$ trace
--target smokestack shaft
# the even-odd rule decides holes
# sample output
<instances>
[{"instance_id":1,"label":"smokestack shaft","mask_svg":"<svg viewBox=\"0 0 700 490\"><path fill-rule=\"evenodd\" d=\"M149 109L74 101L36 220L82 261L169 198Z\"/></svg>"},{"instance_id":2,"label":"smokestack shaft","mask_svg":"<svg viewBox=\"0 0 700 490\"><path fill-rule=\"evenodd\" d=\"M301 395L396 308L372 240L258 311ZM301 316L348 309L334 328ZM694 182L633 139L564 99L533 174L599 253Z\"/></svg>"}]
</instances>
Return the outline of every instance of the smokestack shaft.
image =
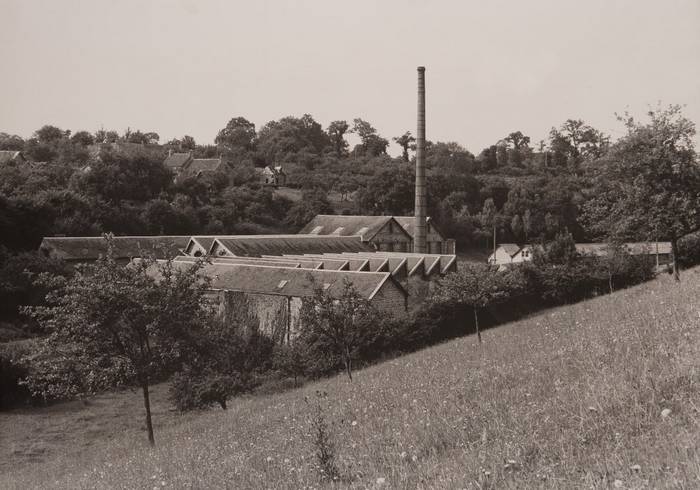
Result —
<instances>
[{"instance_id":1,"label":"smokestack shaft","mask_svg":"<svg viewBox=\"0 0 700 490\"><path fill-rule=\"evenodd\" d=\"M425 169L425 67L418 67L418 95L417 118L416 153L416 159L415 208L415 213L414 252L421 253L427 253L427 227L426 223L427 199Z\"/></svg>"}]
</instances>

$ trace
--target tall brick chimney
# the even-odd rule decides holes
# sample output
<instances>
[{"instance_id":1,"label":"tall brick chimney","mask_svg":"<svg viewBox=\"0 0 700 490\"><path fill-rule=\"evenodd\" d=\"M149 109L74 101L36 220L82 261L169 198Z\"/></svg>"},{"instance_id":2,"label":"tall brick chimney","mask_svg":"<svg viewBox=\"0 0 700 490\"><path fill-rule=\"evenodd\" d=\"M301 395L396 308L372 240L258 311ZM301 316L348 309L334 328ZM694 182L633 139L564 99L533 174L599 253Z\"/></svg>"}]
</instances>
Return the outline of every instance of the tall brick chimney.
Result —
<instances>
[{"instance_id":1,"label":"tall brick chimney","mask_svg":"<svg viewBox=\"0 0 700 490\"><path fill-rule=\"evenodd\" d=\"M427 230L426 221L427 199L425 171L425 68L421 66L418 69L418 95L417 118L416 153L416 164L415 203L414 252L419 253L426 253Z\"/></svg>"}]
</instances>

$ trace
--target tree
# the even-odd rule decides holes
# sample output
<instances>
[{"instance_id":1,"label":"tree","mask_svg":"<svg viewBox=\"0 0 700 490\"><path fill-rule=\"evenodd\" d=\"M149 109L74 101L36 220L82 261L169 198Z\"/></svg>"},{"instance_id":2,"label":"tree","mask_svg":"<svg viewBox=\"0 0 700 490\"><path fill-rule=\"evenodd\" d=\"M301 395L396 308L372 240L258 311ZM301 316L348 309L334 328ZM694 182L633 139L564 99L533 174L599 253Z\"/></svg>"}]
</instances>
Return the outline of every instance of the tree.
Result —
<instances>
[{"instance_id":1,"label":"tree","mask_svg":"<svg viewBox=\"0 0 700 490\"><path fill-rule=\"evenodd\" d=\"M331 122L327 130L328 135L337 157L339 158L345 154L347 150L348 144L345 140L344 137L349 128L347 121L341 120Z\"/></svg>"},{"instance_id":2,"label":"tree","mask_svg":"<svg viewBox=\"0 0 700 490\"><path fill-rule=\"evenodd\" d=\"M356 146L355 153L359 155L370 156L378 156L386 153L389 142L378 134L377 131L370 123L359 118L353 119L353 127L351 132L355 133L361 138L361 144Z\"/></svg>"},{"instance_id":3,"label":"tree","mask_svg":"<svg viewBox=\"0 0 700 490\"><path fill-rule=\"evenodd\" d=\"M479 344L482 340L479 325L479 310L503 301L522 290L522 279L518 271L514 268L503 271L499 271L497 266L475 263L467 263L458 272L450 273L440 280L431 297L431 302L452 305L460 305L469 307L473 310L475 327Z\"/></svg>"},{"instance_id":4,"label":"tree","mask_svg":"<svg viewBox=\"0 0 700 490\"><path fill-rule=\"evenodd\" d=\"M80 145L85 147L91 145L95 143L95 139L93 135L86 131L79 131L72 135L71 140L72 143Z\"/></svg>"},{"instance_id":5,"label":"tree","mask_svg":"<svg viewBox=\"0 0 700 490\"><path fill-rule=\"evenodd\" d=\"M64 131L59 128L55 126L49 125L45 125L34 133L34 137L42 144L47 144L55 142L64 138L70 135L70 131Z\"/></svg>"},{"instance_id":6,"label":"tree","mask_svg":"<svg viewBox=\"0 0 700 490\"><path fill-rule=\"evenodd\" d=\"M247 150L252 150L256 136L255 125L243 117L236 117L231 119L223 129L219 131L215 139L215 143L228 149L241 148Z\"/></svg>"},{"instance_id":7,"label":"tree","mask_svg":"<svg viewBox=\"0 0 700 490\"><path fill-rule=\"evenodd\" d=\"M525 238L525 242L527 243L534 230L532 214L529 208L524 211L522 222L523 227L523 231Z\"/></svg>"},{"instance_id":8,"label":"tree","mask_svg":"<svg viewBox=\"0 0 700 490\"><path fill-rule=\"evenodd\" d=\"M67 280L60 277L42 277L42 283L51 285L53 289L47 296L48 306L31 308L27 310L50 334L43 344L46 349L57 353L55 360L62 359L61 353L71 352L80 354L84 361L88 362L93 375L109 377L116 370L120 370L137 383L143 394L149 443L154 444L149 391L152 380L161 373L181 361L182 356L195 341L204 318L204 295L207 282L199 273L203 263L197 262L188 267L175 268L171 260L160 262L147 258L124 267L113 259L113 247L108 237L108 251L105 256Z\"/></svg>"},{"instance_id":9,"label":"tree","mask_svg":"<svg viewBox=\"0 0 700 490\"><path fill-rule=\"evenodd\" d=\"M401 136L392 138L403 150L402 156L405 162L409 162L409 156L408 152L410 144L416 141L414 137L411 135L410 131L408 131Z\"/></svg>"},{"instance_id":10,"label":"tree","mask_svg":"<svg viewBox=\"0 0 700 490\"><path fill-rule=\"evenodd\" d=\"M554 165L567 166L575 172L583 161L598 158L606 151L609 144L609 138L601 132L579 120L567 119L559 129L553 127L550 132L550 147L553 153Z\"/></svg>"},{"instance_id":11,"label":"tree","mask_svg":"<svg viewBox=\"0 0 700 490\"><path fill-rule=\"evenodd\" d=\"M523 234L524 228L523 222L519 215L515 214L511 221L511 230L514 236L518 242L520 242Z\"/></svg>"},{"instance_id":12,"label":"tree","mask_svg":"<svg viewBox=\"0 0 700 490\"><path fill-rule=\"evenodd\" d=\"M659 108L648 113L649 121L644 123L638 121L628 114L621 118L627 129L627 134L615 143L607 154L597 162L594 171L596 191L585 207L585 216L592 230L609 237L624 237L632 236L656 240L658 236L670 240L674 258L678 258L678 241L684 236L700 229L700 166L694 146L695 124L682 115L681 107L673 105L663 109ZM674 277L680 281L678 263L674 259Z\"/></svg>"},{"instance_id":13,"label":"tree","mask_svg":"<svg viewBox=\"0 0 700 490\"><path fill-rule=\"evenodd\" d=\"M182 151L195 150L197 145L195 140L192 136L186 135L185 134L180 141L180 148Z\"/></svg>"},{"instance_id":14,"label":"tree","mask_svg":"<svg viewBox=\"0 0 700 490\"><path fill-rule=\"evenodd\" d=\"M496 249L496 231L498 219L498 213L493 199L489 198L485 200L483 208L480 216L482 227L493 229L493 252L495 255Z\"/></svg>"},{"instance_id":15,"label":"tree","mask_svg":"<svg viewBox=\"0 0 700 490\"><path fill-rule=\"evenodd\" d=\"M356 350L362 346L362 338L368 324L377 319L377 313L372 304L360 295L351 282L345 278L340 295L332 295L320 285L314 288L314 295L303 300L300 318L303 329L302 336L310 334L329 342L335 353L342 361L348 378L352 381L352 361Z\"/></svg>"},{"instance_id":16,"label":"tree","mask_svg":"<svg viewBox=\"0 0 700 490\"><path fill-rule=\"evenodd\" d=\"M305 153L315 161L331 143L329 136L318 122L316 122L310 114L305 114L300 118L289 116L276 121L271 121L261 128L257 140L257 148L258 152L265 162L284 161L290 157L297 161L301 154Z\"/></svg>"}]
</instances>

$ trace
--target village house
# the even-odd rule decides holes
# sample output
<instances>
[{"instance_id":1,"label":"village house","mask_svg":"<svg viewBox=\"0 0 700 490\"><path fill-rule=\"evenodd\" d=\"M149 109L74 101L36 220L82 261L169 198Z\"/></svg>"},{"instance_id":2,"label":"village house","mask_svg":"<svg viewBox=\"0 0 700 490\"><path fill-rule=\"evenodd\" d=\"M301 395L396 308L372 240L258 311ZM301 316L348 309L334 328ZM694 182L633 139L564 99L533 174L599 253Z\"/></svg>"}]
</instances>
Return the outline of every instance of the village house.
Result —
<instances>
[{"instance_id":1,"label":"village house","mask_svg":"<svg viewBox=\"0 0 700 490\"><path fill-rule=\"evenodd\" d=\"M500 245L488 258L488 264L505 265L516 263L520 263L532 260L534 250L540 246L536 245L525 245L521 246L514 244L505 243ZM633 256L640 256L644 255L653 257L656 261L657 266L666 265L672 262L671 246L670 242L632 242L621 245L627 253ZM605 243L578 243L574 245L578 254L580 257L599 257L604 256L608 253L609 245Z\"/></svg>"},{"instance_id":2,"label":"village house","mask_svg":"<svg viewBox=\"0 0 700 490\"><path fill-rule=\"evenodd\" d=\"M371 250L406 252L412 251L412 237L393 216L362 216L340 215L317 215L299 231L299 235L330 236L357 236L365 243L371 246Z\"/></svg>"},{"instance_id":3,"label":"village house","mask_svg":"<svg viewBox=\"0 0 700 490\"><path fill-rule=\"evenodd\" d=\"M286 185L287 176L282 167L283 166L267 166L263 168L257 167L255 170L259 177L259 182L264 185L274 186L277 187Z\"/></svg>"},{"instance_id":4,"label":"village house","mask_svg":"<svg viewBox=\"0 0 700 490\"><path fill-rule=\"evenodd\" d=\"M414 218L410 216L316 215L298 234L331 235L343 236L356 235L361 236L363 241L369 243L377 251L413 252ZM455 240L447 238L441 233L432 220L428 216L427 225L426 253L451 255L455 253Z\"/></svg>"},{"instance_id":5,"label":"village house","mask_svg":"<svg viewBox=\"0 0 700 490\"><path fill-rule=\"evenodd\" d=\"M278 343L288 343L300 330L300 312L303 299L313 296L316 289L320 288L332 296L338 297L342 295L346 281L351 283L360 296L369 301L377 310L393 315L404 315L407 309L407 292L386 272L370 272L332 271L272 266L237 264L216 262L204 266L203 273L212 279L207 299L210 306L223 321L244 328L251 325ZM188 267L187 260L174 261L175 267Z\"/></svg>"},{"instance_id":6,"label":"village house","mask_svg":"<svg viewBox=\"0 0 700 490\"><path fill-rule=\"evenodd\" d=\"M455 240L447 238L437 227L431 218L427 216L426 220L427 232L426 244L427 248L425 252L433 254L455 254L456 244ZM414 228L415 222L415 217L411 216L393 216L398 221L412 238L415 232Z\"/></svg>"},{"instance_id":7,"label":"village house","mask_svg":"<svg viewBox=\"0 0 700 490\"><path fill-rule=\"evenodd\" d=\"M114 259L123 263L128 263L131 259L141 257L145 254L151 254L158 258L174 257L181 254L190 240L191 236L118 236L112 238ZM48 257L59 259L72 263L79 263L92 262L105 255L107 251L107 241L102 237L44 237L39 248L40 252Z\"/></svg>"},{"instance_id":8,"label":"village house","mask_svg":"<svg viewBox=\"0 0 700 490\"><path fill-rule=\"evenodd\" d=\"M175 181L179 181L189 178L198 178L206 173L222 172L227 173L231 171L229 163L220 156L216 158L194 158L191 151L184 153L176 153L169 151L168 155L162 164L173 173Z\"/></svg>"},{"instance_id":9,"label":"village house","mask_svg":"<svg viewBox=\"0 0 700 490\"><path fill-rule=\"evenodd\" d=\"M25 163L26 159L21 151L17 151L1 150L0 153L0 165L11 163Z\"/></svg>"}]
</instances>

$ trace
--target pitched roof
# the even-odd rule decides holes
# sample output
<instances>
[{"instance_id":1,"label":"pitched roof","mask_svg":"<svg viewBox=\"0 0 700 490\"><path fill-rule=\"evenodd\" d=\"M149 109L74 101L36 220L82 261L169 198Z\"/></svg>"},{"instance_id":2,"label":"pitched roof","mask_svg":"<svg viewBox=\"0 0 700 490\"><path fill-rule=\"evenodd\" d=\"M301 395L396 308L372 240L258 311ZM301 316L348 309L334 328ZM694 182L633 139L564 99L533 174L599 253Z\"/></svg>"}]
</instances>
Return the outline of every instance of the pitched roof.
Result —
<instances>
[{"instance_id":1,"label":"pitched roof","mask_svg":"<svg viewBox=\"0 0 700 490\"><path fill-rule=\"evenodd\" d=\"M191 163L187 167L187 172L190 174L195 175L199 172L211 172L219 170L223 163L222 159L216 158L212 158L210 159L193 159Z\"/></svg>"},{"instance_id":2,"label":"pitched roof","mask_svg":"<svg viewBox=\"0 0 700 490\"><path fill-rule=\"evenodd\" d=\"M293 254L298 255L307 253L344 252L352 252L367 251L371 249L356 236L325 236L303 235L240 235L235 237L217 238L211 248L210 253L219 244L236 256L252 256Z\"/></svg>"},{"instance_id":3,"label":"pitched roof","mask_svg":"<svg viewBox=\"0 0 700 490\"><path fill-rule=\"evenodd\" d=\"M500 244L499 248L501 248L512 257L517 254L520 250L521 247L516 244L508 243L502 243L504 244Z\"/></svg>"},{"instance_id":4,"label":"pitched roof","mask_svg":"<svg viewBox=\"0 0 700 490\"><path fill-rule=\"evenodd\" d=\"M363 241L369 241L388 223L394 219L390 216L372 216L350 215L316 215L298 234L328 235L345 236L357 235L361 236ZM404 229L399 225L402 230Z\"/></svg>"},{"instance_id":5,"label":"pitched roof","mask_svg":"<svg viewBox=\"0 0 700 490\"><path fill-rule=\"evenodd\" d=\"M9 162L17 160L24 160L23 154L19 151L5 150L0 150L0 164Z\"/></svg>"},{"instance_id":6,"label":"pitched roof","mask_svg":"<svg viewBox=\"0 0 700 490\"><path fill-rule=\"evenodd\" d=\"M409 235L414 236L415 218L414 216L394 216L394 218L406 231ZM430 217L426 217L426 223L430 225L434 231L444 239L446 238L441 231L435 226L435 224Z\"/></svg>"},{"instance_id":7,"label":"pitched roof","mask_svg":"<svg viewBox=\"0 0 700 490\"><path fill-rule=\"evenodd\" d=\"M191 153L188 152L184 153L173 153L169 155L163 162L164 166L171 169L182 168L188 161L192 159Z\"/></svg>"},{"instance_id":8,"label":"pitched roof","mask_svg":"<svg viewBox=\"0 0 700 490\"><path fill-rule=\"evenodd\" d=\"M270 266L286 268L298 268L303 265L298 261L290 260L286 261L260 258L254 257L221 257L219 258L212 258L211 262L215 264L238 264L249 265ZM199 259L195 257L187 256L179 256L174 258L174 261L179 262L188 262L192 263Z\"/></svg>"},{"instance_id":9,"label":"pitched roof","mask_svg":"<svg viewBox=\"0 0 700 490\"><path fill-rule=\"evenodd\" d=\"M202 273L212 279L211 288L215 289L297 297L308 297L314 295L314 288L322 287L332 296L341 297L344 287L344 279L350 281L359 294L366 299L371 300L378 291L388 283L400 291L406 296L406 291L399 285L392 280L389 273L382 273L318 270L251 265L214 263L204 265ZM188 267L188 262L173 262L175 267Z\"/></svg>"},{"instance_id":10,"label":"pitched roof","mask_svg":"<svg viewBox=\"0 0 700 490\"><path fill-rule=\"evenodd\" d=\"M161 258L178 255L186 246L190 238L189 236L121 236L113 237L114 259L129 259L141 256L146 253L152 253L157 257ZM102 237L44 237L40 246L40 250L55 257L67 260L96 260L107 252L107 241Z\"/></svg>"}]
</instances>

